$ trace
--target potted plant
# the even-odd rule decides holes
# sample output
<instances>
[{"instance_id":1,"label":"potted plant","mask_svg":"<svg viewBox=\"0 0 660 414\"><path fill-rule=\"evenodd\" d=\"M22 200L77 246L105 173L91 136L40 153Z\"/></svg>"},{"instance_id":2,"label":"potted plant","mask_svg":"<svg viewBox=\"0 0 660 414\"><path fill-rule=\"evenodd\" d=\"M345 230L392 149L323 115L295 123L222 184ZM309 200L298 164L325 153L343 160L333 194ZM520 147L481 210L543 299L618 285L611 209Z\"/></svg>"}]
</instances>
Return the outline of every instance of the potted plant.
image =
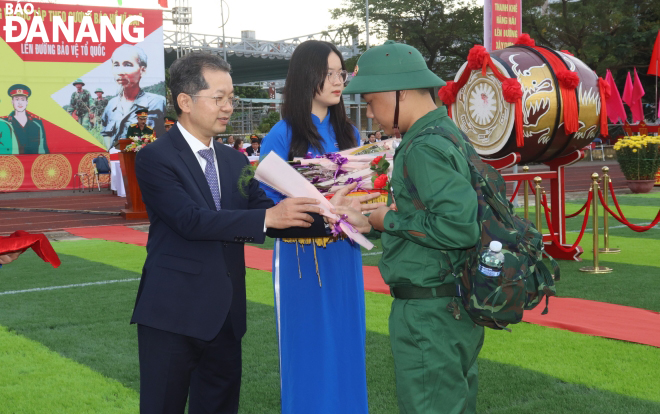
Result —
<instances>
[{"instance_id":1,"label":"potted plant","mask_svg":"<svg viewBox=\"0 0 660 414\"><path fill-rule=\"evenodd\" d=\"M633 193L647 193L651 191L654 185L656 175L660 166L660 137L654 136L638 135L636 136L626 136L619 140L614 146L621 169L627 181L627 184Z\"/></svg>"}]
</instances>

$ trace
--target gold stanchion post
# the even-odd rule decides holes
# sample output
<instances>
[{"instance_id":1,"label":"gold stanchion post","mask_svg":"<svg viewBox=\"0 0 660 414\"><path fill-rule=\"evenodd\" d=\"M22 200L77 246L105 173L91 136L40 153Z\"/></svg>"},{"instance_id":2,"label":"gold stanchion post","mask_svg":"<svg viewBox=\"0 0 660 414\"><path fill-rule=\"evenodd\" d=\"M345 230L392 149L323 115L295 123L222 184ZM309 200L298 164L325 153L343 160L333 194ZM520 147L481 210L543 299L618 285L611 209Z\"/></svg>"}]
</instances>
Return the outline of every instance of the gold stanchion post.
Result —
<instances>
[{"instance_id":1,"label":"gold stanchion post","mask_svg":"<svg viewBox=\"0 0 660 414\"><path fill-rule=\"evenodd\" d=\"M598 255L599 253L598 244L599 240L598 231L598 198L599 184L598 186L599 177L597 173L592 173L592 187L591 191L593 195L592 199L593 209L593 255L594 257L592 266L583 267L579 269L582 272L598 274L610 273L614 270L611 268L599 266L599 259Z\"/></svg>"},{"instance_id":2,"label":"gold stanchion post","mask_svg":"<svg viewBox=\"0 0 660 414\"><path fill-rule=\"evenodd\" d=\"M609 216L608 212L604 208L604 247L599 249L599 253L620 253L621 249L611 248L609 246L609 237L608 216ZM608 202L608 197L610 177L609 176L609 167L605 166L602 168L603 174L603 194L606 205Z\"/></svg>"},{"instance_id":3,"label":"gold stanchion post","mask_svg":"<svg viewBox=\"0 0 660 414\"><path fill-rule=\"evenodd\" d=\"M542 189L540 185L542 179L538 176L533 179L535 186L535 209L536 227L538 231L542 234L542 220L541 201Z\"/></svg>"},{"instance_id":4,"label":"gold stanchion post","mask_svg":"<svg viewBox=\"0 0 660 414\"><path fill-rule=\"evenodd\" d=\"M529 219L529 198L528 200L529 194L529 185L527 180L524 180L524 184L523 182L524 188L524 219L527 220ZM523 172L526 173L530 170L528 166L524 166L523 168Z\"/></svg>"}]
</instances>

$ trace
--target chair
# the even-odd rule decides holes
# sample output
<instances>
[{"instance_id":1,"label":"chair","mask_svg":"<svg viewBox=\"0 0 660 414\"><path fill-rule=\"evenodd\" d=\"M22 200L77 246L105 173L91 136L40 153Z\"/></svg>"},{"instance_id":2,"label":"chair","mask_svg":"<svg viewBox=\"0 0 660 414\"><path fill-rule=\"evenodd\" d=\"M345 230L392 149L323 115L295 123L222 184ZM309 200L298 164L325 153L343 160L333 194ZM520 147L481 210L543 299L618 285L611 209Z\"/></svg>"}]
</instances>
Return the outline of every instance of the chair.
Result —
<instances>
[{"instance_id":1,"label":"chair","mask_svg":"<svg viewBox=\"0 0 660 414\"><path fill-rule=\"evenodd\" d=\"M72 179L73 187L74 194L76 190L79 190L79 192L84 192L85 187L88 188L90 192L91 191L91 187L89 181L89 177L87 173L83 172L73 173L73 181ZM85 186L85 182L83 181L87 181L87 185Z\"/></svg>"},{"instance_id":2,"label":"chair","mask_svg":"<svg viewBox=\"0 0 660 414\"><path fill-rule=\"evenodd\" d=\"M600 150L602 161L605 161L605 153L603 145L601 138L596 138L587 148L591 149L590 150L590 157L591 161L593 161L593 157L594 151L598 148L600 148Z\"/></svg>"},{"instance_id":3,"label":"chair","mask_svg":"<svg viewBox=\"0 0 660 414\"><path fill-rule=\"evenodd\" d=\"M110 181L111 169L109 161L106 157L101 155L93 159L92 162L94 165L94 178L96 182L98 190L100 191L100 186L99 175L108 175L108 188L110 188Z\"/></svg>"}]
</instances>

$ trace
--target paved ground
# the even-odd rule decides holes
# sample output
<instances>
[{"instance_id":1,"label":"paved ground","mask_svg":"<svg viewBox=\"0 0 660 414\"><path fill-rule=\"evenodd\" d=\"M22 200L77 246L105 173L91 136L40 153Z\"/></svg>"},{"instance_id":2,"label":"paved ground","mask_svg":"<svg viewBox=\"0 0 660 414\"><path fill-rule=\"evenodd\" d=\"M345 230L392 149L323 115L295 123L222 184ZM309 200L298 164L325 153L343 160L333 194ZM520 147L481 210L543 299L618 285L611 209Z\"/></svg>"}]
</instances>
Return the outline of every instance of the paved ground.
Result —
<instances>
[{"instance_id":1,"label":"paved ground","mask_svg":"<svg viewBox=\"0 0 660 414\"><path fill-rule=\"evenodd\" d=\"M119 215L121 209L125 207L126 199L117 196L106 190L99 192L78 192L64 191L21 193L0 193L0 236L7 235L18 229L33 232L56 232L68 227L82 227L112 225L126 225L131 226L148 225L148 220L125 220Z\"/></svg>"}]
</instances>

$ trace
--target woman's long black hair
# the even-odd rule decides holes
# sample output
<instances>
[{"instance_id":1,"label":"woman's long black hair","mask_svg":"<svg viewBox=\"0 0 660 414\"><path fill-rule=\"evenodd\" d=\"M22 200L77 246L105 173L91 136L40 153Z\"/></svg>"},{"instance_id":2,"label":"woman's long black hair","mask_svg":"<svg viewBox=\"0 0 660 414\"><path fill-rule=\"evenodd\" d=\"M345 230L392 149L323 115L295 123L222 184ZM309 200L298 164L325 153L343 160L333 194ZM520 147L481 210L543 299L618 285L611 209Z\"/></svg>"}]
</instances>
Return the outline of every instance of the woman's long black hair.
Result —
<instances>
[{"instance_id":1,"label":"woman's long black hair","mask_svg":"<svg viewBox=\"0 0 660 414\"><path fill-rule=\"evenodd\" d=\"M322 41L310 40L304 42L297 46L291 58L284 90L284 98L281 111L283 119L287 121L292 131L292 135L289 158L305 156L310 146L323 153L322 139L313 123L311 116L312 101L317 92L322 91L328 72L328 56L333 52L341 59L342 71L346 69L342 55L332 43ZM351 148L357 144L352 123L346 115L343 99L337 104L329 107L330 120L340 150Z\"/></svg>"}]
</instances>

